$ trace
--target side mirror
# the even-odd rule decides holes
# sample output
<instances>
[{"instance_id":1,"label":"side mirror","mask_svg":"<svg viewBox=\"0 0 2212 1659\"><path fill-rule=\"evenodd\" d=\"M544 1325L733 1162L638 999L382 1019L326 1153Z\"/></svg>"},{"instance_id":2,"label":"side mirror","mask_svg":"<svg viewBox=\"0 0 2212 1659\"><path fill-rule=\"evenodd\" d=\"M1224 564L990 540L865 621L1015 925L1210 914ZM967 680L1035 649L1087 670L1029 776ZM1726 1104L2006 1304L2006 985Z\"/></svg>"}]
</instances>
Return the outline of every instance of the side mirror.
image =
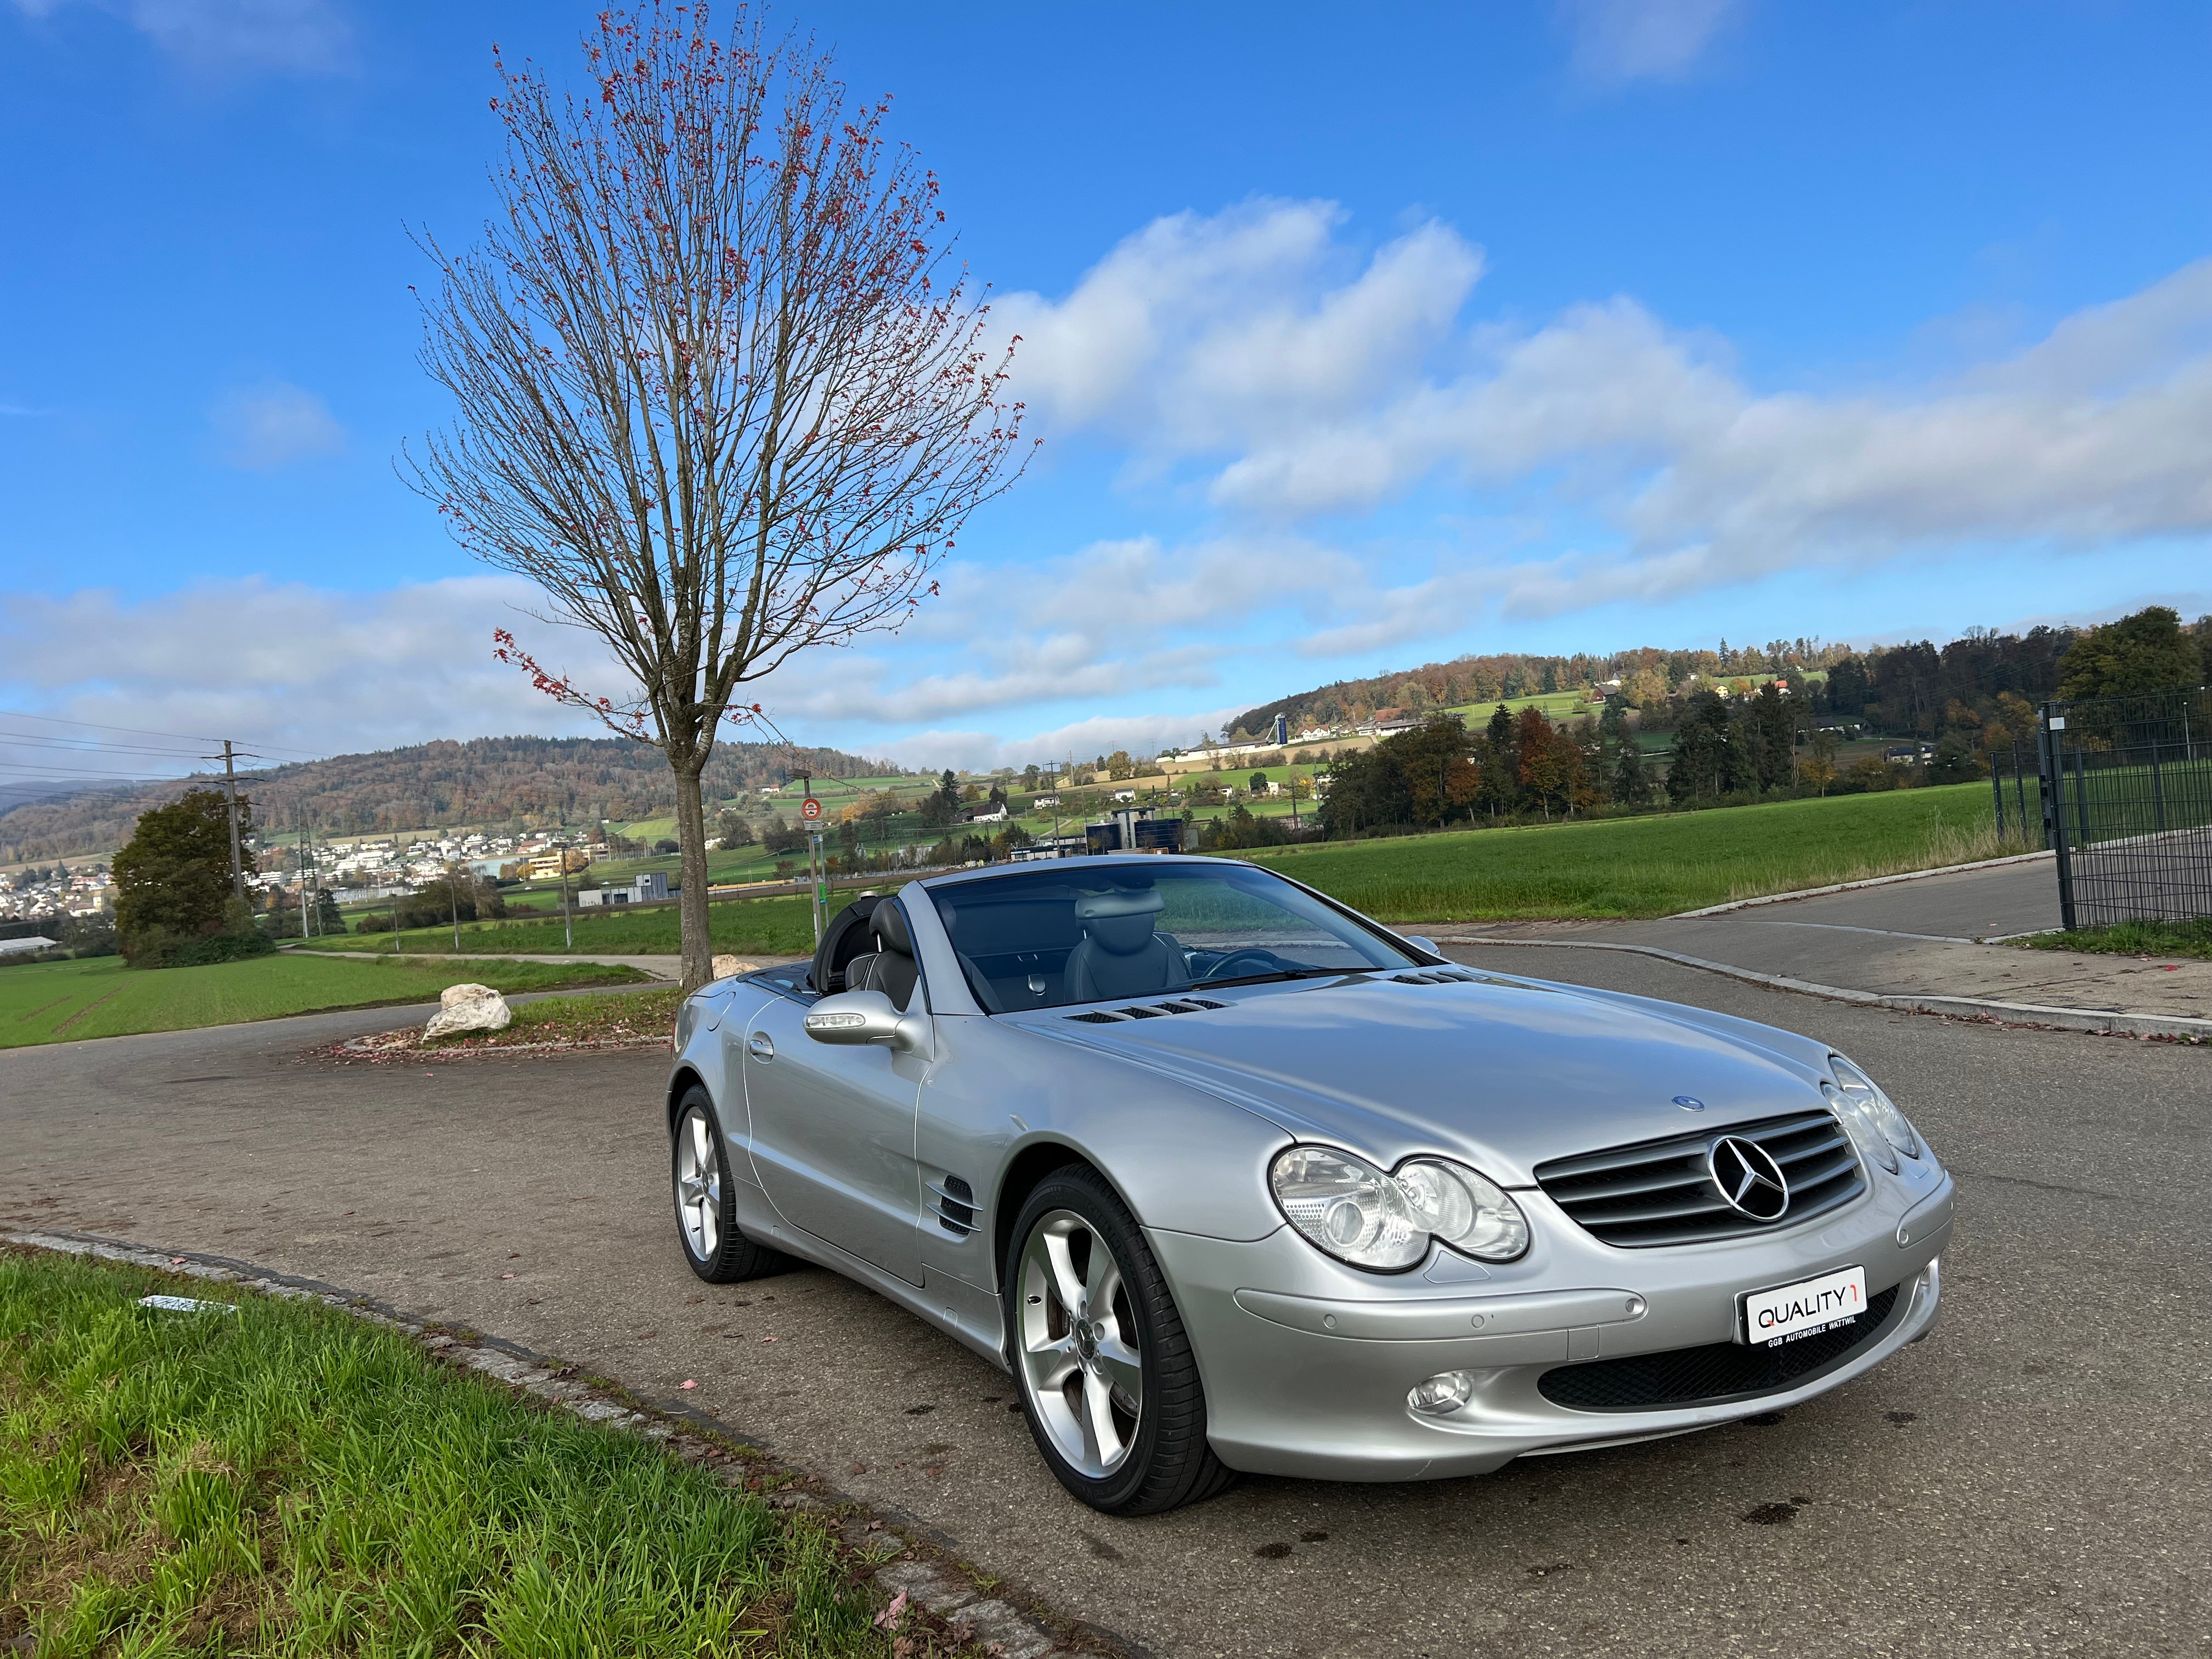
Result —
<instances>
[{"instance_id":1,"label":"side mirror","mask_svg":"<svg viewBox=\"0 0 2212 1659\"><path fill-rule=\"evenodd\" d=\"M903 1051L918 1052L927 1048L927 1022L914 1015L901 1013L881 991L860 990L821 998L804 1016L803 1025L807 1036L817 1042L848 1046L883 1045Z\"/></svg>"},{"instance_id":2,"label":"side mirror","mask_svg":"<svg viewBox=\"0 0 2212 1659\"><path fill-rule=\"evenodd\" d=\"M1419 936L1402 936L1407 943L1434 957L1442 957L1443 954L1432 939Z\"/></svg>"}]
</instances>

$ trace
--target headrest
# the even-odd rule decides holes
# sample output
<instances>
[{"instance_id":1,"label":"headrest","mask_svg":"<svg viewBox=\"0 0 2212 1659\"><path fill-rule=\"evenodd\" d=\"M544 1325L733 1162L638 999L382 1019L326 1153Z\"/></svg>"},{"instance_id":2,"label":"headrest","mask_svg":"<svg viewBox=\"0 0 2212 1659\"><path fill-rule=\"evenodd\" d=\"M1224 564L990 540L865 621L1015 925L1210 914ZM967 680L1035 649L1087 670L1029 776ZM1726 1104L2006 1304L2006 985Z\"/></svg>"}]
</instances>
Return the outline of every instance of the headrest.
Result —
<instances>
[{"instance_id":1,"label":"headrest","mask_svg":"<svg viewBox=\"0 0 2212 1659\"><path fill-rule=\"evenodd\" d=\"M906 920L897 904L894 902L884 902L876 907L871 917L877 935L886 948L900 955L911 957L915 953Z\"/></svg>"},{"instance_id":2,"label":"headrest","mask_svg":"<svg viewBox=\"0 0 2212 1659\"><path fill-rule=\"evenodd\" d=\"M1074 913L1079 919L1085 921L1147 915L1162 911L1165 901L1155 887L1133 890L1119 889L1102 893L1080 894L1075 900Z\"/></svg>"}]
</instances>

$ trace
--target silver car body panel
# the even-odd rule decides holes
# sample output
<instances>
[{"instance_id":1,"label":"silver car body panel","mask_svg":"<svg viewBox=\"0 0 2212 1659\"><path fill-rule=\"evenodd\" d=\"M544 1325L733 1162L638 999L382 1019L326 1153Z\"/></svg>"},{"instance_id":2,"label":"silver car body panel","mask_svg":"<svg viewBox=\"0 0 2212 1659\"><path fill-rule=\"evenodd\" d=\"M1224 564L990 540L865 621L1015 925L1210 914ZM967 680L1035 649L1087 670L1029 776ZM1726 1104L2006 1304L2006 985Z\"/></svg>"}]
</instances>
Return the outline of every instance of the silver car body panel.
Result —
<instances>
[{"instance_id":1,"label":"silver car body panel","mask_svg":"<svg viewBox=\"0 0 2212 1659\"><path fill-rule=\"evenodd\" d=\"M1210 991L1224 1008L1106 1024L1081 1021L1082 1006L984 1014L924 891L986 872L933 878L904 890L931 1033L927 1055L812 1042L798 1022L808 999L762 975L718 982L684 1004L669 1109L694 1079L711 1095L730 1148L738 1224L749 1235L864 1283L1006 1367L998 1279L1006 1231L1033 1174L1079 1158L1106 1176L1147 1232L1198 1356L1215 1451L1237 1469L1319 1478L1402 1480L1484 1473L1520 1455L1680 1434L1808 1399L1860 1375L1935 1324L1954 1186L1931 1151L1890 1172L1861 1155L1865 1191L1813 1219L1698 1244L1624 1249L1601 1242L1564 1215L1534 1182L1543 1161L1802 1110L1826 1109L1826 1045L1747 1021L1634 996L1487 974L1470 982L1408 983L1382 972ZM1340 1146L1387 1170L1419 1153L1459 1158L1510 1190L1529 1219L1530 1249L1511 1263L1479 1264L1439 1247L1408 1273L1366 1273L1327 1255L1285 1224L1266 1181L1273 1155L1299 1140ZM1733 1341L1739 1296L1845 1267L1863 1267L1869 1293L1899 1289L1876 1334L1830 1368L1755 1398L1648 1410L1593 1412L1553 1404L1536 1386L1553 1366ZM1478 1374L1474 1397L1449 1417L1420 1416L1405 1401L1413 1384L1447 1370Z\"/></svg>"}]
</instances>

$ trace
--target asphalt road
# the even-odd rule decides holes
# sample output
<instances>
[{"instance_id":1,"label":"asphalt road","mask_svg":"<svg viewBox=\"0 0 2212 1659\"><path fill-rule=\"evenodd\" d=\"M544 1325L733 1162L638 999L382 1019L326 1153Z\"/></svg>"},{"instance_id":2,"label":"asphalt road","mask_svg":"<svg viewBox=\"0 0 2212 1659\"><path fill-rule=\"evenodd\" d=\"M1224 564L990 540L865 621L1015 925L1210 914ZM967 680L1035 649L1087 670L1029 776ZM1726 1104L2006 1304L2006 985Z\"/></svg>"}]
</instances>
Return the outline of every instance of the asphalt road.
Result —
<instances>
[{"instance_id":1,"label":"asphalt road","mask_svg":"<svg viewBox=\"0 0 2212 1659\"><path fill-rule=\"evenodd\" d=\"M1882 1079L1960 1176L1962 1214L1947 1263L1947 1324L1864 1380L1773 1422L1596 1454L1528 1461L1486 1480L1367 1488L1252 1479L1206 1506L1144 1522L1107 1520L1066 1500L1036 1462L1002 1375L871 1296L821 1271L709 1290L684 1271L665 1206L659 1053L369 1068L302 1060L309 1043L393 1022L393 1010L0 1053L0 1224L58 1227L234 1257L371 1293L421 1315L467 1322L710 1412L849 1492L941 1528L975 1565L1152 1652L1194 1655L2212 1654L2211 1322L2203 1315L2212 1214L2212 1054L2134 1042L1961 1024L1787 996L1634 956L1497 947L1455 952L1507 973L1541 971L1694 1001L1821 1034Z\"/></svg>"}]
</instances>

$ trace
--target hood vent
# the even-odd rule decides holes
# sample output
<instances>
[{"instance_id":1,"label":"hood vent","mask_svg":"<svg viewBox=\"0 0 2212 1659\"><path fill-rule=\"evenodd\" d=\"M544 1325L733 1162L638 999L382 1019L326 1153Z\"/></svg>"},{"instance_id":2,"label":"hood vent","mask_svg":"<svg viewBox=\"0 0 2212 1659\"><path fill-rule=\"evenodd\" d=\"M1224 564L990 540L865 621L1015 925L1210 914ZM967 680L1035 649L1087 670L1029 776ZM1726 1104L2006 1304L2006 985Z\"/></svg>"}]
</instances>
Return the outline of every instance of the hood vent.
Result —
<instances>
[{"instance_id":1,"label":"hood vent","mask_svg":"<svg viewBox=\"0 0 2212 1659\"><path fill-rule=\"evenodd\" d=\"M928 1183L934 1202L934 1212L940 1225L948 1232L963 1238L977 1231L973 1189L964 1178L948 1175L940 1181Z\"/></svg>"},{"instance_id":2,"label":"hood vent","mask_svg":"<svg viewBox=\"0 0 2212 1659\"><path fill-rule=\"evenodd\" d=\"M1091 1011L1065 1017L1074 1022L1103 1024L1224 1008L1231 1005L1210 1000L1193 997L1172 1000L1158 1005L1143 1006L1133 1005L1112 1012Z\"/></svg>"},{"instance_id":3,"label":"hood vent","mask_svg":"<svg viewBox=\"0 0 2212 1659\"><path fill-rule=\"evenodd\" d=\"M1468 983L1480 982L1483 976L1473 972L1448 969L1428 969L1417 972L1399 973L1390 976L1397 982L1411 984Z\"/></svg>"}]
</instances>

